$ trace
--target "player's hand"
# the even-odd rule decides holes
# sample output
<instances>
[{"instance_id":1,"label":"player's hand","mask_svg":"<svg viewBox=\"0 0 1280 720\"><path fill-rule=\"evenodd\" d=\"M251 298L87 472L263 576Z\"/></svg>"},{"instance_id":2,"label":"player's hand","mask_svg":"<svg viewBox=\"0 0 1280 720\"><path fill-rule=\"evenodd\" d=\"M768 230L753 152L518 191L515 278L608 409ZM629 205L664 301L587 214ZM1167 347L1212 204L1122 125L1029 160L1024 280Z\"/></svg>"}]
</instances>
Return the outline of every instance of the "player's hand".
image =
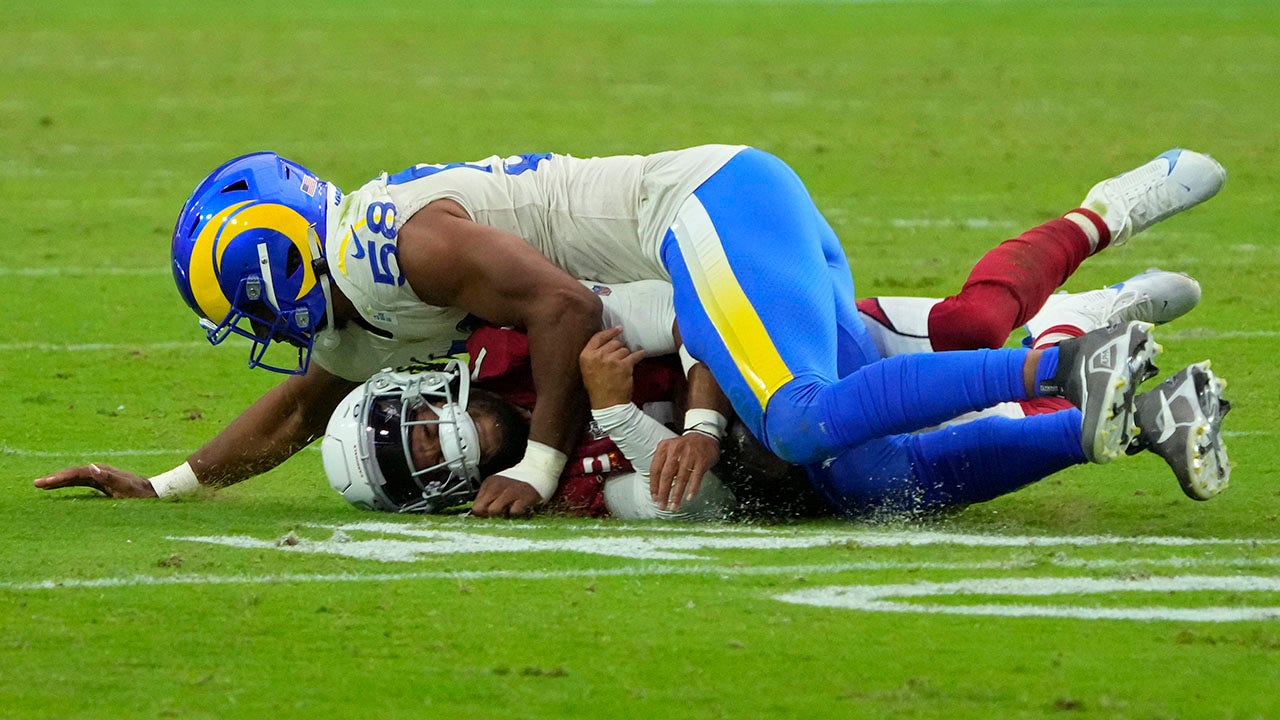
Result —
<instances>
[{"instance_id":1,"label":"player's hand","mask_svg":"<svg viewBox=\"0 0 1280 720\"><path fill-rule=\"evenodd\" d=\"M633 375L636 364L645 356L644 351L631 351L617 339L622 332L622 327L613 327L596 333L587 343L579 357L581 376L593 408L600 409L630 402L633 384Z\"/></svg>"},{"instance_id":2,"label":"player's hand","mask_svg":"<svg viewBox=\"0 0 1280 720\"><path fill-rule=\"evenodd\" d=\"M694 498L699 490L703 475L718 462L720 455L720 443L712 436L699 432L689 432L680 436L663 440L658 444L650 469L650 487L652 500L660 510L677 511L683 502Z\"/></svg>"},{"instance_id":3,"label":"player's hand","mask_svg":"<svg viewBox=\"0 0 1280 720\"><path fill-rule=\"evenodd\" d=\"M541 497L536 489L528 483L498 475L494 475L486 479L482 484L470 511L472 515L480 517L519 517L531 514L535 506L540 503Z\"/></svg>"},{"instance_id":4,"label":"player's hand","mask_svg":"<svg viewBox=\"0 0 1280 720\"><path fill-rule=\"evenodd\" d=\"M84 466L72 467L34 481L35 487L47 490L71 487L86 487L93 488L113 498L155 498L157 495L149 479L141 476L106 465L91 464Z\"/></svg>"}]
</instances>

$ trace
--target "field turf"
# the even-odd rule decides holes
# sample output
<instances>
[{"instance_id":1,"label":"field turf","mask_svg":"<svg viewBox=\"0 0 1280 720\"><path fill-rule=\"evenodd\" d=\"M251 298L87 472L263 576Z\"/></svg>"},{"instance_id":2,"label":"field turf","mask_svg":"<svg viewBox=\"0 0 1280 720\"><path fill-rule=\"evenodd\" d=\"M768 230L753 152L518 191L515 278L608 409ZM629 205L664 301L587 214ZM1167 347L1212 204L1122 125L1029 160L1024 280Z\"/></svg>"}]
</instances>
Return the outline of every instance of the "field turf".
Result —
<instances>
[{"instance_id":1,"label":"field turf","mask_svg":"<svg viewBox=\"0 0 1280 720\"><path fill-rule=\"evenodd\" d=\"M0 717L385 718L399 717L634 718L1268 718L1280 716L1280 484L1274 356L1277 340L1280 7L1262 0L854 2L468 2L7 2L0 27L0 546ZM548 518L517 522L381 517L353 510L327 488L316 451L306 451L271 473L214 495L173 501L113 501L84 490L41 493L30 480L73 463L103 462L150 474L174 467L278 378L244 368L244 346L209 348L174 290L166 255L174 217L194 183L226 157L271 148L348 187L411 164L553 150L582 156L656 151L708 142L751 143L780 155L799 171L846 245L860 294L947 295L988 246L1073 207L1093 183L1178 145L1214 153L1231 173L1220 197L1084 264L1067 289L1097 288L1153 266L1192 272L1205 286L1202 306L1159 332L1165 373L1207 357L1229 382L1232 488L1207 504L1186 500L1161 461L1149 455L1063 473L1013 495L926 524L644 525Z\"/></svg>"}]
</instances>

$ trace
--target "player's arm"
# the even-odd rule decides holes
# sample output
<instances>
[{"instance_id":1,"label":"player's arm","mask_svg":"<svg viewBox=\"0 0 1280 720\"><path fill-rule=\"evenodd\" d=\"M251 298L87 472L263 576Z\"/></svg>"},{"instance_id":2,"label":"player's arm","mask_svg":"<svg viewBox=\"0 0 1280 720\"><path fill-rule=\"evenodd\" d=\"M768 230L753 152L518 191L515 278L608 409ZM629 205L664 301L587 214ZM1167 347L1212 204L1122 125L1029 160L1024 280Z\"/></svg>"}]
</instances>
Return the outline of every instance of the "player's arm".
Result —
<instances>
[{"instance_id":1,"label":"player's arm","mask_svg":"<svg viewBox=\"0 0 1280 720\"><path fill-rule=\"evenodd\" d=\"M601 421L598 410L609 407L620 408L606 413L605 419L621 419L623 414L637 421L626 426L640 428L642 423L621 404L630 404L632 378L620 374L625 357L618 350L643 348L650 356L680 352L688 381L684 404L687 411L681 436L676 436L662 428L661 434L651 427L639 434L642 439L627 438L637 455L643 456L644 472L648 477L652 501L661 509L674 511L697 494L704 474L719 461L721 441L732 413L731 405L707 367L682 351L680 334L676 322L672 284L660 280L614 284L603 300L606 324L620 327L621 333L605 331L590 342L580 361L597 422ZM611 340L612 351L605 350L604 344ZM600 403L602 396L609 399L604 405Z\"/></svg>"},{"instance_id":2,"label":"player's arm","mask_svg":"<svg viewBox=\"0 0 1280 720\"><path fill-rule=\"evenodd\" d=\"M418 297L430 305L459 307L491 323L523 327L527 332L537 400L530 423L530 444L524 460L515 467L484 480L471 513L481 516L523 515L551 495L587 409L577 362L577 354L600 325L601 309L599 298L516 235L471 221L461 206L450 200L435 201L414 215L401 229L398 255L402 270Z\"/></svg>"},{"instance_id":3,"label":"player's arm","mask_svg":"<svg viewBox=\"0 0 1280 720\"><path fill-rule=\"evenodd\" d=\"M589 395L594 419L618 446L638 472L648 476L652 501L660 510L676 512L684 501L695 499L701 487L703 478L719 460L721 439L732 411L729 402L705 365L694 362L688 371L687 408L684 434L677 435L642 413L631 401L635 366L646 354L623 343L624 327L616 326L595 334L580 353L579 359L583 380ZM615 294L624 286L614 286Z\"/></svg>"},{"instance_id":4,"label":"player's arm","mask_svg":"<svg viewBox=\"0 0 1280 720\"><path fill-rule=\"evenodd\" d=\"M263 395L221 432L189 457L186 465L152 479L105 465L95 464L70 468L35 481L36 488L51 489L76 486L91 487L114 497L157 497L157 490L164 494L174 476L179 476L175 493L192 489L182 478L202 486L223 487L270 470L322 435L333 409L356 384L327 372L313 362L305 375L292 376Z\"/></svg>"},{"instance_id":5,"label":"player's arm","mask_svg":"<svg viewBox=\"0 0 1280 720\"><path fill-rule=\"evenodd\" d=\"M653 500L661 509L676 511L684 501L693 499L701 486L703 476L719 461L722 441L733 413L730 402L706 365L693 359L683 347L678 327L673 322L673 332L687 375L686 410L682 432L679 436L661 441L655 452L650 474L650 489Z\"/></svg>"},{"instance_id":6,"label":"player's arm","mask_svg":"<svg viewBox=\"0 0 1280 720\"><path fill-rule=\"evenodd\" d=\"M733 411L727 398L707 367L701 363L695 363L688 370L687 408L681 435L660 441L654 455L650 475L650 493L660 509L676 511L684 501L693 499L700 489L703 476L719 461L722 441Z\"/></svg>"}]
</instances>

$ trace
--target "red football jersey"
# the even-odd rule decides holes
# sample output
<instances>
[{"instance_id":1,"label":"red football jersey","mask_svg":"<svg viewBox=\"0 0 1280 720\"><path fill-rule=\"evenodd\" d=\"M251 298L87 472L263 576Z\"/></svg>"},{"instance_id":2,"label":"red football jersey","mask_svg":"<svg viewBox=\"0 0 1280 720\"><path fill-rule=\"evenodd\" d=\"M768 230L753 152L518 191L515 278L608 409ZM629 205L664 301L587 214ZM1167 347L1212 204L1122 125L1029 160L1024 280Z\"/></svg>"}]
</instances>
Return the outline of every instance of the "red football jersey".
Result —
<instances>
[{"instance_id":1,"label":"red football jersey","mask_svg":"<svg viewBox=\"0 0 1280 720\"><path fill-rule=\"evenodd\" d=\"M466 345L476 384L527 410L531 410L536 399L531 370L527 336L517 329L482 326L471 333ZM550 502L551 507L576 515L600 517L609 515L603 499L603 482L612 473L632 472L633 468L611 440L589 420L574 450L570 453L556 493ZM647 358L637 364L633 380L632 400L641 407L653 402L674 402L683 396L684 376L677 355Z\"/></svg>"}]
</instances>

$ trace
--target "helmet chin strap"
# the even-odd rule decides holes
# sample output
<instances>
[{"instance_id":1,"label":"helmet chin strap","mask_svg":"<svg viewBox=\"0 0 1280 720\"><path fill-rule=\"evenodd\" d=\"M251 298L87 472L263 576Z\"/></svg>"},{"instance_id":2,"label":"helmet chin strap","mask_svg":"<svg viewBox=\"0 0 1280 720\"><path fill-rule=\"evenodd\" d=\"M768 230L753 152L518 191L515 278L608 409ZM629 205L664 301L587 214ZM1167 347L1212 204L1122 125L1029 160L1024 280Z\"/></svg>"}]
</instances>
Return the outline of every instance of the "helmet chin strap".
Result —
<instances>
[{"instance_id":1,"label":"helmet chin strap","mask_svg":"<svg viewBox=\"0 0 1280 720\"><path fill-rule=\"evenodd\" d=\"M341 340L335 328L336 324L332 296L332 289L328 264L316 234L313 229L308 235L308 241L313 258L312 266L316 276L316 281L320 285L325 301L325 311L328 322L325 328L317 333L316 341L324 350L331 350L339 345Z\"/></svg>"},{"instance_id":2,"label":"helmet chin strap","mask_svg":"<svg viewBox=\"0 0 1280 720\"><path fill-rule=\"evenodd\" d=\"M318 333L317 341L322 349L331 350L340 345L341 337L337 334L332 294L331 275L323 245L313 225L308 233L308 241L313 258L312 265L325 300L325 310L328 323L324 330ZM321 181L324 200L324 210L320 223L328 238L335 230L336 218L331 218L335 208L341 204L343 194L335 184Z\"/></svg>"}]
</instances>

